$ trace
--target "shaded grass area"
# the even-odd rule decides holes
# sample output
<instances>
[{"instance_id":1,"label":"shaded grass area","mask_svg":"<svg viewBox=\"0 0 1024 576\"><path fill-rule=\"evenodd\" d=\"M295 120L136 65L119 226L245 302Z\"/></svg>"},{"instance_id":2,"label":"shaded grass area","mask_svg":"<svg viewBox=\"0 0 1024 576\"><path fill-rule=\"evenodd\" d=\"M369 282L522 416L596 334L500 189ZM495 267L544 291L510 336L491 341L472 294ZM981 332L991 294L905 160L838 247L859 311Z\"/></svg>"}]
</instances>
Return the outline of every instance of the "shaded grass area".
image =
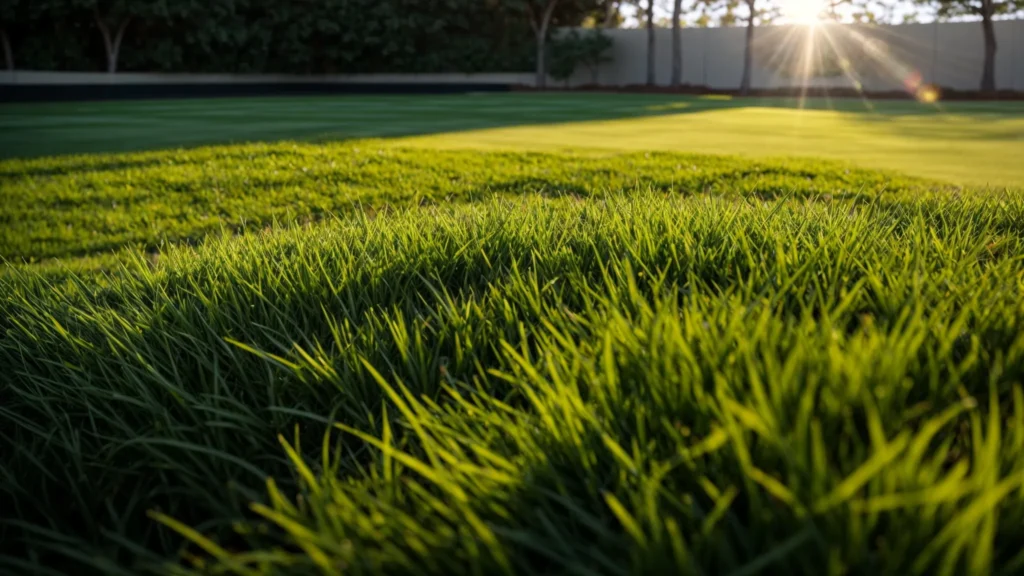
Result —
<instances>
[{"instance_id":1,"label":"shaded grass area","mask_svg":"<svg viewBox=\"0 0 1024 576\"><path fill-rule=\"evenodd\" d=\"M0 566L12 571L230 573L814 574L1017 573L1024 567L1024 243L1024 194L944 190L906 179L813 162L758 163L660 155L603 158L308 148L288 145L176 153L148 180L172 190L237 190L239 215L259 204L290 206L323 181L361 191L362 177L405 200L499 190L510 195L374 213L355 211L319 224L213 239L197 247L168 245L157 260L133 260L101 282L72 274L56 277L12 267L0 281L0 487ZM123 178L150 169L79 157L44 175L51 163L4 164L5 176L22 189L124 191ZM139 217L161 211L142 202L118 234L90 245L92 235L21 244L4 239L7 255L64 255L171 236L158 226L133 236ZM66 213L106 214L106 199ZM261 177L243 175L251 162L267 168ZM220 186L190 184L225 176ZM159 157L117 157L121 164ZM690 162L694 180L679 186ZM44 219L41 211L9 220Z\"/></svg>"},{"instance_id":2,"label":"shaded grass area","mask_svg":"<svg viewBox=\"0 0 1024 576\"><path fill-rule=\"evenodd\" d=\"M1024 168L1018 160L1024 152L1024 104L1017 102L953 102L930 105L907 101L880 101L768 98L730 99L660 95L515 93L424 97L353 97L271 98L0 105L0 158L82 153L120 152L202 145L290 139L324 141L433 135L428 146L550 150L562 148L595 148L609 150L666 150L758 156L789 155L837 158L869 168L898 170L921 176L980 186L1014 186L1024 182Z\"/></svg>"},{"instance_id":3,"label":"shaded grass area","mask_svg":"<svg viewBox=\"0 0 1024 576\"><path fill-rule=\"evenodd\" d=\"M918 179L857 169L847 164L798 159L762 160L662 153L552 155L539 153L447 151L396 148L381 140L323 145L293 143L243 145L170 152L65 157L0 162L0 222L0 256L12 261L91 256L127 248L152 252L169 242L198 242L208 234L258 229L276 222L287 224L306 222L353 210L372 213L388 207L474 201L495 194L512 196L531 193L585 197L640 189L689 194L723 195L761 199L788 196L874 199L912 193L953 192L952 188Z\"/></svg>"}]
</instances>

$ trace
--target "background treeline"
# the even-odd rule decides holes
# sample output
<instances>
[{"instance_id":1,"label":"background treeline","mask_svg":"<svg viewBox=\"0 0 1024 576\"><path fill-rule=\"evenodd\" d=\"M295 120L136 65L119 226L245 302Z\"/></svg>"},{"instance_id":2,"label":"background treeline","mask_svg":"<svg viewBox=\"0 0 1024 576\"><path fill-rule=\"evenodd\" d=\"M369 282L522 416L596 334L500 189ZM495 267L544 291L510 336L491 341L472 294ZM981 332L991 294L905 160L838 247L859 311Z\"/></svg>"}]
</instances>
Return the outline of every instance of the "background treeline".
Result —
<instances>
[{"instance_id":1,"label":"background treeline","mask_svg":"<svg viewBox=\"0 0 1024 576\"><path fill-rule=\"evenodd\" d=\"M540 19L547 3L530 0L0 0L0 18L5 68L41 70L275 73L461 72L533 70L536 66L537 42L534 22ZM555 3L545 35L555 28L605 19L607 8L601 0L561 0Z\"/></svg>"}]
</instances>

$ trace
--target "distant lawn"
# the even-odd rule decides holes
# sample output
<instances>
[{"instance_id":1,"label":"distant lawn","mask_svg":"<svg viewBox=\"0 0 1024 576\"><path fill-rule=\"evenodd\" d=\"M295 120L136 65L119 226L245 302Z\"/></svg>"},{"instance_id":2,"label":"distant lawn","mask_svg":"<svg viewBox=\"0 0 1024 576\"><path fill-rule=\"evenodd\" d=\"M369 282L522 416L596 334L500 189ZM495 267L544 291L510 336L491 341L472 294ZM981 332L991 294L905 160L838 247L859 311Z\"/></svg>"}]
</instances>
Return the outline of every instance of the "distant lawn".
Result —
<instances>
[{"instance_id":1,"label":"distant lawn","mask_svg":"<svg viewBox=\"0 0 1024 576\"><path fill-rule=\"evenodd\" d=\"M305 139L318 141L375 137L399 138L402 144L448 148L492 148L512 150L586 149L612 151L677 151L768 156L807 156L843 159L864 167L898 170L909 174L971 185L1016 186L1024 182L1024 103L943 103L939 107L904 101L811 100L802 111L794 99L718 99L649 95L570 94L485 94L458 96L410 97L332 97L112 102L0 106L0 157L27 157L59 154L142 150L230 142Z\"/></svg>"}]
</instances>

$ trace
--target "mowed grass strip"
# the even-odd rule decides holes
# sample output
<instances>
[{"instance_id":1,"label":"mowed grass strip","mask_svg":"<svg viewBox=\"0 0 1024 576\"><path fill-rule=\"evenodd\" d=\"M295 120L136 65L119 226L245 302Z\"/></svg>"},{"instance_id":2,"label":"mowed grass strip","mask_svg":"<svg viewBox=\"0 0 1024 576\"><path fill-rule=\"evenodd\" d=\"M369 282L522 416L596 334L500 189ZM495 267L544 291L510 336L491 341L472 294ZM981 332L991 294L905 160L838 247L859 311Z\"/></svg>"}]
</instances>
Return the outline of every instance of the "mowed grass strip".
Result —
<instances>
[{"instance_id":1,"label":"mowed grass strip","mask_svg":"<svg viewBox=\"0 0 1024 576\"><path fill-rule=\"evenodd\" d=\"M166 243L199 241L209 234L257 229L275 222L289 224L313 221L329 214L433 203L474 201L494 194L507 195L538 193L586 197L644 190L766 199L780 197L855 197L865 200L954 191L952 187L913 178L857 169L848 164L799 159L765 160L665 153L593 154L557 154L399 148L381 140L325 145L294 143L237 145L173 151L0 161L0 256L13 262L98 255L126 248L155 251Z\"/></svg>"},{"instance_id":2,"label":"mowed grass strip","mask_svg":"<svg viewBox=\"0 0 1024 576\"><path fill-rule=\"evenodd\" d=\"M354 96L22 104L0 106L0 158L83 153L107 153L289 139L312 141L337 141L367 138L394 138L406 144L438 148L560 151L568 148L616 152L652 150L740 155L757 158L787 155L848 161L864 168L895 170L916 176L972 186L1013 187L1024 185L1024 104L1017 102L944 102L933 104L894 100L693 97L665 95L558 93L498 93L437 96Z\"/></svg>"},{"instance_id":3,"label":"mowed grass strip","mask_svg":"<svg viewBox=\"0 0 1024 576\"><path fill-rule=\"evenodd\" d=\"M19 268L0 278L0 567L10 571L218 573L827 574L1016 573L1024 563L1024 247L1022 194L903 195L890 201L830 198L805 188L800 195L665 194L653 179L629 194L548 197L531 192L542 182L531 163L546 167L557 191L586 161L525 156L450 156L473 172L525 170L515 196L370 214L360 211L316 225L211 240L198 247L169 245L157 261L139 260L100 282L72 275L58 280ZM367 150L382 181L398 185L416 154ZM602 177L627 179L675 160L612 159ZM803 176L782 170L779 182L832 181L846 173L807 164ZM301 178L304 156L281 154L277 179ZM710 188L739 187L738 169L723 169ZM424 173L421 191L450 177L444 170ZM861 173L862 189L888 177Z\"/></svg>"}]
</instances>

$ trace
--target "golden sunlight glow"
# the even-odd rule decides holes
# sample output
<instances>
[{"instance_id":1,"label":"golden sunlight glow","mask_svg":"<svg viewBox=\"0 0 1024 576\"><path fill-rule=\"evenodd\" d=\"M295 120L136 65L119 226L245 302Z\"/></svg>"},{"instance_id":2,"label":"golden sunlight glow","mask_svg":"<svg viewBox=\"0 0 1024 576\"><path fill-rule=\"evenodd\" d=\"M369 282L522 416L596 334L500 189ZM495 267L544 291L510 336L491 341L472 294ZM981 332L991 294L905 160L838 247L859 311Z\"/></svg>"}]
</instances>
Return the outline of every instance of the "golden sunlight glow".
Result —
<instances>
[{"instance_id":1,"label":"golden sunlight glow","mask_svg":"<svg viewBox=\"0 0 1024 576\"><path fill-rule=\"evenodd\" d=\"M826 3L832 0L782 0L787 20L798 25L774 28L774 36L765 35L760 46L760 65L779 75L780 79L792 81L799 88L798 107L804 109L808 97L822 92L828 108L832 106L829 93L830 88L838 88L840 96L849 95L850 89L859 96L866 110L874 110L867 86L879 91L889 91L898 86L922 104L941 110L942 90L928 82L923 74L900 58L899 51L893 51L878 29L829 25L818 18L827 16Z\"/></svg>"},{"instance_id":2,"label":"golden sunlight glow","mask_svg":"<svg viewBox=\"0 0 1024 576\"><path fill-rule=\"evenodd\" d=\"M929 85L925 85L920 88L915 95L920 102L929 104L936 103L939 99L940 95L937 89L933 86Z\"/></svg>"},{"instance_id":3,"label":"golden sunlight glow","mask_svg":"<svg viewBox=\"0 0 1024 576\"><path fill-rule=\"evenodd\" d=\"M781 0L780 4L782 12L787 21L794 24L810 25L814 25L818 23L828 4L828 0Z\"/></svg>"}]
</instances>

